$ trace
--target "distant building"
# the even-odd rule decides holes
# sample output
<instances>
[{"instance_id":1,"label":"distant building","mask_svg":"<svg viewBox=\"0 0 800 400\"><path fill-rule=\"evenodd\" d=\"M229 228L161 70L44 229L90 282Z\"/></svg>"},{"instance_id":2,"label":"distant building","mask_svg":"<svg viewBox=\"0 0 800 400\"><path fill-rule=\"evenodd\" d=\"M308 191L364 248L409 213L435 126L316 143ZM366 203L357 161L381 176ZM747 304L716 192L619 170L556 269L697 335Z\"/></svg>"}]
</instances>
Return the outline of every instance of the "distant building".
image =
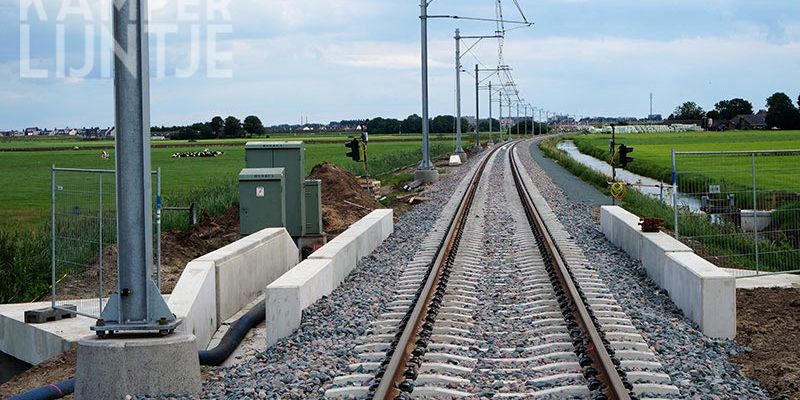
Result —
<instances>
[{"instance_id":1,"label":"distant building","mask_svg":"<svg viewBox=\"0 0 800 400\"><path fill-rule=\"evenodd\" d=\"M767 129L766 118L766 114L768 113L764 110L760 110L756 115L751 114L747 114L739 115L733 118L730 122L730 126L736 129Z\"/></svg>"}]
</instances>

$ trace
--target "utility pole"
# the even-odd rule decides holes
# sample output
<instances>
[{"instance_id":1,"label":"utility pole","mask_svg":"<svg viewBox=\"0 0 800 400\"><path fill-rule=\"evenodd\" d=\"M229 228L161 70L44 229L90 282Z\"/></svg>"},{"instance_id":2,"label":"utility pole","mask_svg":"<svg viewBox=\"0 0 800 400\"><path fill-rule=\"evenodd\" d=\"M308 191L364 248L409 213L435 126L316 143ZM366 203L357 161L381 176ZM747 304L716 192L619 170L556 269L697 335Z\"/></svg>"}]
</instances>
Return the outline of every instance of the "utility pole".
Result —
<instances>
[{"instance_id":1,"label":"utility pole","mask_svg":"<svg viewBox=\"0 0 800 400\"><path fill-rule=\"evenodd\" d=\"M499 135L499 142L500 142L504 141L503 128L502 122L503 116L503 105L502 92L500 92L499 97L499 122L500 126Z\"/></svg>"},{"instance_id":2,"label":"utility pole","mask_svg":"<svg viewBox=\"0 0 800 400\"><path fill-rule=\"evenodd\" d=\"M429 124L428 89L428 69L427 34L427 22L428 18L427 11L429 0L420 0L421 43L421 74L422 80L421 84L422 98L422 134L423 138L422 151L422 160L415 174L415 179L430 183L438 181L438 172L434 167L430 159Z\"/></svg>"},{"instance_id":3,"label":"utility pole","mask_svg":"<svg viewBox=\"0 0 800 400\"><path fill-rule=\"evenodd\" d=\"M524 119L525 123L524 130L523 134L526 135L528 134L528 123L527 112L528 106L526 103L524 106Z\"/></svg>"},{"instance_id":4,"label":"utility pole","mask_svg":"<svg viewBox=\"0 0 800 400\"><path fill-rule=\"evenodd\" d=\"M517 121L516 126L517 129L516 129L518 137L519 137L520 133L520 123L519 119L520 115L519 108L519 102L517 102L516 107L516 117Z\"/></svg>"},{"instance_id":5,"label":"utility pole","mask_svg":"<svg viewBox=\"0 0 800 400\"><path fill-rule=\"evenodd\" d=\"M461 38L459 29L455 29L455 57L456 79L456 109L457 113L456 126L456 143L455 154L461 158L462 162L466 160L466 154L462 147L461 104L461 82L460 78L462 69L460 48Z\"/></svg>"},{"instance_id":6,"label":"utility pole","mask_svg":"<svg viewBox=\"0 0 800 400\"><path fill-rule=\"evenodd\" d=\"M531 104L530 106L531 112L530 120L531 124L531 136L533 137L535 134L535 113L534 108Z\"/></svg>"},{"instance_id":7,"label":"utility pole","mask_svg":"<svg viewBox=\"0 0 800 400\"><path fill-rule=\"evenodd\" d=\"M540 108L538 111L539 117L539 134L541 135L543 132L543 126L542 111L544 111Z\"/></svg>"},{"instance_id":8,"label":"utility pole","mask_svg":"<svg viewBox=\"0 0 800 400\"><path fill-rule=\"evenodd\" d=\"M488 90L489 94L488 96L489 104L488 102L489 109L488 107L489 123L489 145L493 145L494 144L492 130L493 132L492 124L493 126L492 114L492 110L493 106L492 101L492 84L493 83L489 82L488 86Z\"/></svg>"},{"instance_id":9,"label":"utility pole","mask_svg":"<svg viewBox=\"0 0 800 400\"><path fill-rule=\"evenodd\" d=\"M476 104L475 110L476 110L475 133L475 146L474 148L476 153L482 151L482 147L480 143L479 120L479 96L479 67L477 63L475 66L475 82Z\"/></svg>"},{"instance_id":10,"label":"utility pole","mask_svg":"<svg viewBox=\"0 0 800 400\"><path fill-rule=\"evenodd\" d=\"M149 62L146 0L128 0L113 8L113 32L116 43L127 43L127 51L132 52L136 61L133 65L129 65L117 55L114 59L116 185L117 213L118 283L117 292L110 296L95 326L89 328L103 337L107 332L157 331L163 334L171 333L181 322L170 310L151 278L153 265L152 193L150 141Z\"/></svg>"}]
</instances>

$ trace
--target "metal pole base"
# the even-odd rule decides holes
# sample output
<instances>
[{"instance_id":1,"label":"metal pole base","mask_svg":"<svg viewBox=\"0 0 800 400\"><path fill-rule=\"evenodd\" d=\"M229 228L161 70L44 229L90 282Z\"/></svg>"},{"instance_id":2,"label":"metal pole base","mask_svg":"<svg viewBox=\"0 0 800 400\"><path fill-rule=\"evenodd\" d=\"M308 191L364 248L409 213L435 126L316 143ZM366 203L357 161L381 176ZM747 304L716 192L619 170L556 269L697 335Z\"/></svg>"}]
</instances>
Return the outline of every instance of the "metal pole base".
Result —
<instances>
[{"instance_id":1,"label":"metal pole base","mask_svg":"<svg viewBox=\"0 0 800 400\"><path fill-rule=\"evenodd\" d=\"M476 153L482 152L484 150L482 146L481 145L477 145L473 147L473 152Z\"/></svg>"},{"instance_id":2,"label":"metal pole base","mask_svg":"<svg viewBox=\"0 0 800 400\"><path fill-rule=\"evenodd\" d=\"M157 332L162 335L167 335L172 333L183 321L177 318L170 310L154 283L148 280L148 291L147 295L148 311L148 320L144 321L120 321L120 316L119 312L121 304L121 295L115 292L109 299L101 315L95 326L90 327L99 337L104 338L109 335L119 332Z\"/></svg>"},{"instance_id":3,"label":"metal pole base","mask_svg":"<svg viewBox=\"0 0 800 400\"><path fill-rule=\"evenodd\" d=\"M466 161L468 157L466 152L462 149L457 149L454 154L455 155L457 155L460 159L462 163Z\"/></svg>"},{"instance_id":4,"label":"metal pole base","mask_svg":"<svg viewBox=\"0 0 800 400\"><path fill-rule=\"evenodd\" d=\"M437 169L433 168L434 169L417 169L415 172L415 179L427 184L437 182L439 179L439 173Z\"/></svg>"}]
</instances>

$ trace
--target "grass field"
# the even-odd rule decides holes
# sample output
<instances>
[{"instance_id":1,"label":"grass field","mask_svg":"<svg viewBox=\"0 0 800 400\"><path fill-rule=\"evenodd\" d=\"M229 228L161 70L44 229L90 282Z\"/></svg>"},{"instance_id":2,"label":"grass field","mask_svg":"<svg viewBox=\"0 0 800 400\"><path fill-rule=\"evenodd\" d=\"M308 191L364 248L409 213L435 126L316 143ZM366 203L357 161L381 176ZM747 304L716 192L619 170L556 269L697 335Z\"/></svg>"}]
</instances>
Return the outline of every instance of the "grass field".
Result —
<instances>
[{"instance_id":1,"label":"grass field","mask_svg":"<svg viewBox=\"0 0 800 400\"><path fill-rule=\"evenodd\" d=\"M0 208L0 229L12 228L16 230L35 229L32 225L48 220L50 203L50 164L66 168L115 169L113 141L93 141L65 138L20 139L0 140L0 187L6 188L0 195L4 207ZM153 168L162 168L162 190L165 206L186 206L175 203L186 199L189 192L199 196L205 188L235 181L239 171L244 167L244 142L258 140L301 140L309 142L306 146L306 174L315 165L326 161L340 165L356 173L364 171L361 165L344 156L347 150L344 145L347 135L310 135L302 137L281 137L198 141L191 143L184 141L154 141L151 155ZM409 165L419 160L421 135L375 135L370 137L368 153L373 175L387 172L396 167ZM225 155L215 158L172 158L173 153L183 151L197 151L205 148L222 151ZM452 150L452 138L433 134L431 142L437 156ZM107 148L112 157L104 161L100 156L101 148Z\"/></svg>"},{"instance_id":2,"label":"grass field","mask_svg":"<svg viewBox=\"0 0 800 400\"><path fill-rule=\"evenodd\" d=\"M8 189L0 197L5 205L0 211L0 226L22 225L40 221L49 215L50 194L50 165L55 163L56 167L114 169L113 150L110 160L103 160L97 150L71 150L67 151L23 152L0 152L0 167L4 172L0 176L0 186ZM233 180L244 166L244 145L217 148L226 153L218 158L172 158L173 153L179 151L197 151L199 147L157 148L152 149L152 164L154 168L160 167L162 171L162 191L166 202L182 193L221 180ZM340 143L307 145L306 154L306 174L316 164L326 161L353 168L357 164L345 156L346 148ZM376 142L369 145L369 157L379 158L390 153L413 151L421 148L417 142ZM205 147L216 148L203 143L200 149Z\"/></svg>"},{"instance_id":3,"label":"grass field","mask_svg":"<svg viewBox=\"0 0 800 400\"><path fill-rule=\"evenodd\" d=\"M201 146L219 145L224 146L233 146L243 144L250 141L291 141L302 140L308 144L342 142L349 137L360 137L360 133L354 132L350 133L329 133L289 135L284 134L246 138L201 140L193 142L186 140L155 140L151 142L152 147ZM72 148L77 146L83 149L102 149L113 148L114 144L113 138L100 140L69 137L38 137L34 138L20 137L11 137L9 138L0 138L0 151L20 150L55 149ZM421 140L421 134L404 134L400 135L370 135L370 142L416 142ZM431 134L431 140L439 142L448 141L453 141L453 135ZM473 138L473 132L464 133L464 138Z\"/></svg>"},{"instance_id":4,"label":"grass field","mask_svg":"<svg viewBox=\"0 0 800 400\"><path fill-rule=\"evenodd\" d=\"M671 183L672 161L672 150L681 151L739 151L762 150L800 150L800 131L731 131L721 132L662 133L656 134L617 134L617 144L623 143L636 149L632 154L634 160L627 168L632 172ZM750 156L738 157L714 157L702 155L680 156L678 168L679 172L698 174L707 176L722 175L732 184L745 188L752 187L751 160ZM757 185L760 189L780 190L787 187L787 183L796 181L800 159L800 155L787 156L763 157L757 158L756 166L759 173ZM609 146L610 135L606 134L579 135L573 139L582 152L606 160L610 159Z\"/></svg>"}]
</instances>

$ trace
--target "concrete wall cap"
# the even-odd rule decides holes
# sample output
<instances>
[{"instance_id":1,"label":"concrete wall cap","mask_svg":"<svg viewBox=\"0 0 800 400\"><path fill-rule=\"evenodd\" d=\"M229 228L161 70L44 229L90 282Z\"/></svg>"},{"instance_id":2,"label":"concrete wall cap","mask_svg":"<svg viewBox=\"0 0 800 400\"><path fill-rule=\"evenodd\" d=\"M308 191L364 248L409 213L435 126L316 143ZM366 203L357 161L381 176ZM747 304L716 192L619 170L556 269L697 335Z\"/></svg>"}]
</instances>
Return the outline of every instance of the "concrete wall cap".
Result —
<instances>
[{"instance_id":1,"label":"concrete wall cap","mask_svg":"<svg viewBox=\"0 0 800 400\"><path fill-rule=\"evenodd\" d=\"M717 278L732 278L732 275L708 261L692 252L671 252L666 254L668 257L689 270L695 275L704 279Z\"/></svg>"},{"instance_id":2,"label":"concrete wall cap","mask_svg":"<svg viewBox=\"0 0 800 400\"><path fill-rule=\"evenodd\" d=\"M296 266L268 285L266 289L286 288L302 286L303 285L325 269L331 267L332 261L328 259L307 259L300 263Z\"/></svg>"},{"instance_id":3,"label":"concrete wall cap","mask_svg":"<svg viewBox=\"0 0 800 400\"><path fill-rule=\"evenodd\" d=\"M651 243L664 251L675 252L690 252L692 249L668 234L661 232L656 233L643 233L643 239Z\"/></svg>"},{"instance_id":4,"label":"concrete wall cap","mask_svg":"<svg viewBox=\"0 0 800 400\"><path fill-rule=\"evenodd\" d=\"M221 248L195 259L195 261L206 261L223 262L234 257L240 256L244 252L246 252L262 243L267 242L279 237L284 233L288 236L288 231L284 228L268 228L238 240Z\"/></svg>"}]
</instances>

